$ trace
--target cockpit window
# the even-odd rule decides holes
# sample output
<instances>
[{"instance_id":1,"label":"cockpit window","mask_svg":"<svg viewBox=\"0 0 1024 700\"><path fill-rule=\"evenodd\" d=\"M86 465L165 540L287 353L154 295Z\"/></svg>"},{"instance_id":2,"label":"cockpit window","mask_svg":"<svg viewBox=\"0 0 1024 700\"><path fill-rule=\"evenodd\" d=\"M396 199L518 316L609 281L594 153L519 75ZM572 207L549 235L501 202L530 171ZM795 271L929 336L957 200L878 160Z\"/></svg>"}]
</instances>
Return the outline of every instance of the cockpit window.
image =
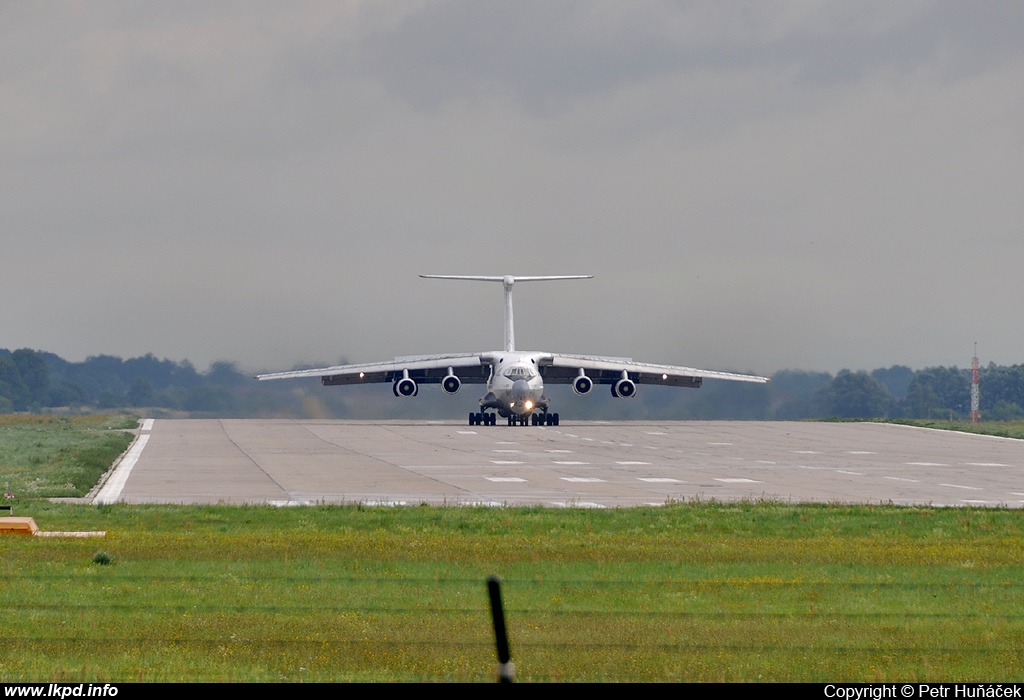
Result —
<instances>
[{"instance_id":1,"label":"cockpit window","mask_svg":"<svg viewBox=\"0 0 1024 700\"><path fill-rule=\"evenodd\" d=\"M514 380L521 379L530 380L535 376L535 372L532 368L523 366L512 366L504 371L504 375L509 378Z\"/></svg>"}]
</instances>

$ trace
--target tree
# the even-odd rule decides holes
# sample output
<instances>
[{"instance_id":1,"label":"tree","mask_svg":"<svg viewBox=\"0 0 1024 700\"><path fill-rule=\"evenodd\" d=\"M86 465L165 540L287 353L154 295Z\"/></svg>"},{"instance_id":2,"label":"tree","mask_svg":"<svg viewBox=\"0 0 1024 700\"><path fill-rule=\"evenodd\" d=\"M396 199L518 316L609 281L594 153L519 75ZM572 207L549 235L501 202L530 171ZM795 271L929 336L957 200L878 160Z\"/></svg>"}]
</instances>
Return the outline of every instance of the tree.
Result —
<instances>
[{"instance_id":1,"label":"tree","mask_svg":"<svg viewBox=\"0 0 1024 700\"><path fill-rule=\"evenodd\" d=\"M30 397L30 393L21 376L18 367L10 357L0 356L0 396L4 397L10 404L10 410L26 410Z\"/></svg>"},{"instance_id":2,"label":"tree","mask_svg":"<svg viewBox=\"0 0 1024 700\"><path fill-rule=\"evenodd\" d=\"M154 399L154 391L150 381L143 377L138 377L132 384L128 391L126 396L128 405L136 407L152 406Z\"/></svg>"},{"instance_id":3,"label":"tree","mask_svg":"<svg viewBox=\"0 0 1024 700\"><path fill-rule=\"evenodd\" d=\"M64 380L55 385L55 387L52 383L48 394L47 406L63 406L80 405L89 403L89 398L87 392L79 384Z\"/></svg>"},{"instance_id":4,"label":"tree","mask_svg":"<svg viewBox=\"0 0 1024 700\"><path fill-rule=\"evenodd\" d=\"M910 367L899 365L894 365L887 369L876 369L871 372L871 376L883 385L892 397L897 398L903 398L907 396L909 385L913 378L915 373Z\"/></svg>"},{"instance_id":5,"label":"tree","mask_svg":"<svg viewBox=\"0 0 1024 700\"><path fill-rule=\"evenodd\" d=\"M824 372L808 372L796 370L782 370L773 375L769 387L772 393L772 402L770 412L770 418L778 420L796 420L815 417L816 413L813 400L816 394L830 384L833 379L831 374Z\"/></svg>"},{"instance_id":6,"label":"tree","mask_svg":"<svg viewBox=\"0 0 1024 700\"><path fill-rule=\"evenodd\" d=\"M948 417L948 413L966 415L969 410L970 392L970 379L968 370L960 370L954 366L950 368L942 367L927 368L916 373L908 388L908 402L914 417L925 418L937 418Z\"/></svg>"},{"instance_id":7,"label":"tree","mask_svg":"<svg viewBox=\"0 0 1024 700\"><path fill-rule=\"evenodd\" d=\"M21 378L27 390L29 402L40 406L46 404L48 396L49 373L45 362L40 353L30 349L18 349L11 354L11 359L17 367Z\"/></svg>"},{"instance_id":8,"label":"tree","mask_svg":"<svg viewBox=\"0 0 1024 700\"><path fill-rule=\"evenodd\" d=\"M1024 408L1017 404L1001 400L997 402L982 415L985 420L998 421L1015 421L1024 419Z\"/></svg>"},{"instance_id":9,"label":"tree","mask_svg":"<svg viewBox=\"0 0 1024 700\"><path fill-rule=\"evenodd\" d=\"M862 371L854 373L843 369L828 386L819 392L819 399L825 415L843 418L874 418L886 416L890 400L889 394L877 380Z\"/></svg>"},{"instance_id":10,"label":"tree","mask_svg":"<svg viewBox=\"0 0 1024 700\"><path fill-rule=\"evenodd\" d=\"M241 386L251 383L251 378L239 372L235 363L224 361L218 361L212 363L206 375L207 382L221 386Z\"/></svg>"}]
</instances>

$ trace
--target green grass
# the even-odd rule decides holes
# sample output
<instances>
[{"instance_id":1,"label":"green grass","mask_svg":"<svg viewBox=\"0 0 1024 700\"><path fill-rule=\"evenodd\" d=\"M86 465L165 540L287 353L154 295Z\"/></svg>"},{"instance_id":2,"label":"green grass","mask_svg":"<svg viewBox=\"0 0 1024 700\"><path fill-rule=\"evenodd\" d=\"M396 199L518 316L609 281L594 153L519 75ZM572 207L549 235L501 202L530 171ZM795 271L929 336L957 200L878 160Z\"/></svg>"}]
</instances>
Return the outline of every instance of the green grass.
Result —
<instances>
[{"instance_id":1,"label":"green grass","mask_svg":"<svg viewBox=\"0 0 1024 700\"><path fill-rule=\"evenodd\" d=\"M886 422L913 426L1005 437L1019 439L1024 439L1024 421L982 421L978 423L972 423L965 421L955 421L920 419L893 419Z\"/></svg>"},{"instance_id":2,"label":"green grass","mask_svg":"<svg viewBox=\"0 0 1024 700\"><path fill-rule=\"evenodd\" d=\"M0 490L13 492L17 499L44 497L70 497L86 495L112 463L128 446L133 438L124 430L138 427L135 417L102 415L61 416L45 415L0 415Z\"/></svg>"},{"instance_id":3,"label":"green grass","mask_svg":"<svg viewBox=\"0 0 1024 700\"><path fill-rule=\"evenodd\" d=\"M484 578L495 572L502 578L512 652L521 680L1024 681L1024 646L1022 513L1009 510L698 503L622 510L313 507L309 508L127 506L85 507L34 501L18 508L46 529L109 530L106 540L57 540L8 536L0 542L0 597L6 617L0 643L0 681L266 680L491 680L496 666ZM111 557L110 565L92 563L100 549Z\"/></svg>"},{"instance_id":4,"label":"green grass","mask_svg":"<svg viewBox=\"0 0 1024 700\"><path fill-rule=\"evenodd\" d=\"M1021 511L996 510L698 503L614 511L456 508L74 506L30 496L83 494L127 445L133 418L0 417L0 463L21 515L31 515L46 530L109 530L105 540L60 540L9 536L0 540L0 601L6 614L0 642L0 681L405 680L490 680L496 665L484 581L491 572L502 576L512 650L521 680L1024 681L1024 613L1020 612L1024 558Z\"/></svg>"}]
</instances>

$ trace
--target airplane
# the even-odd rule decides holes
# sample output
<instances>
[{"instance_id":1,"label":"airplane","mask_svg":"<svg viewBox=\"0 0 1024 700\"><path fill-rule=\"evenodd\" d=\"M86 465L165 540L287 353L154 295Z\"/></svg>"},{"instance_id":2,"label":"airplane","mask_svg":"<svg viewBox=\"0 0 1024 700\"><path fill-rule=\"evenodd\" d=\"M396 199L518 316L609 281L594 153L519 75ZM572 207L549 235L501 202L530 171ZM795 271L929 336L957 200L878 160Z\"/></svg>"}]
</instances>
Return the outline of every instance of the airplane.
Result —
<instances>
[{"instance_id":1,"label":"airplane","mask_svg":"<svg viewBox=\"0 0 1024 700\"><path fill-rule=\"evenodd\" d=\"M639 384L700 388L704 378L761 383L770 381L765 377L656 364L635 362L630 358L596 356L515 350L512 291L516 282L591 279L593 275L527 276L486 276L420 275L420 278L496 282L503 284L505 301L504 350L483 352L396 357L391 361L347 365L256 375L257 381L319 376L324 387L376 383L391 383L394 396L408 398L418 394L420 384L440 384L443 392L449 395L457 394L463 384L486 384L486 393L479 401L479 411L469 412L468 425L496 425L498 416L507 419L507 425L557 426L560 422L559 413L549 411L550 401L544 395L544 384L570 384L577 395L588 395L596 384L609 385L613 397L627 399L635 396Z\"/></svg>"}]
</instances>

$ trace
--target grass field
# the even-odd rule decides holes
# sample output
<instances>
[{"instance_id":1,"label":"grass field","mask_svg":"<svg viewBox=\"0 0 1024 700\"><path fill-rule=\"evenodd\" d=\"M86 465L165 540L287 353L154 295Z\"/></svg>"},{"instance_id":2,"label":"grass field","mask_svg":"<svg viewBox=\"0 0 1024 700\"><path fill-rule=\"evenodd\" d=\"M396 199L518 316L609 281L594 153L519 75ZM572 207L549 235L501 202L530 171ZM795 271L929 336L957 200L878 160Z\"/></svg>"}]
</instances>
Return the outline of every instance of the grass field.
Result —
<instances>
[{"instance_id":1,"label":"grass field","mask_svg":"<svg viewBox=\"0 0 1024 700\"><path fill-rule=\"evenodd\" d=\"M493 572L502 577L511 645L520 680L1024 681L1024 610L1021 606L1024 551L1020 511L992 510L700 503L618 511L444 508L76 506L37 501L18 506L47 529L109 530L107 540L56 540L8 536L1 541L0 598L6 615L0 645L0 680L128 681L139 680L489 680L496 670L484 579ZM110 566L92 563L100 548L115 560Z\"/></svg>"},{"instance_id":2,"label":"grass field","mask_svg":"<svg viewBox=\"0 0 1024 700\"><path fill-rule=\"evenodd\" d=\"M103 415L60 416L19 414L15 415L0 415L0 488L5 492L13 492L17 498L82 496L87 493L114 461L130 444L133 436L124 430L137 427L137 421L134 417Z\"/></svg>"},{"instance_id":3,"label":"grass field","mask_svg":"<svg viewBox=\"0 0 1024 700\"><path fill-rule=\"evenodd\" d=\"M88 506L52 503L38 496L83 494L126 445L133 418L0 417L0 470L16 495L16 515L31 515L46 530L108 530L106 540L63 540L10 536L0 539L0 603L5 613L0 643L0 681L159 681L490 680L496 665L484 579L494 572L502 578L512 652L520 680L863 681L1024 681L1024 514L1020 510L821 506L762 503L692 503L624 510L322 507L281 509L256 507Z\"/></svg>"}]
</instances>

